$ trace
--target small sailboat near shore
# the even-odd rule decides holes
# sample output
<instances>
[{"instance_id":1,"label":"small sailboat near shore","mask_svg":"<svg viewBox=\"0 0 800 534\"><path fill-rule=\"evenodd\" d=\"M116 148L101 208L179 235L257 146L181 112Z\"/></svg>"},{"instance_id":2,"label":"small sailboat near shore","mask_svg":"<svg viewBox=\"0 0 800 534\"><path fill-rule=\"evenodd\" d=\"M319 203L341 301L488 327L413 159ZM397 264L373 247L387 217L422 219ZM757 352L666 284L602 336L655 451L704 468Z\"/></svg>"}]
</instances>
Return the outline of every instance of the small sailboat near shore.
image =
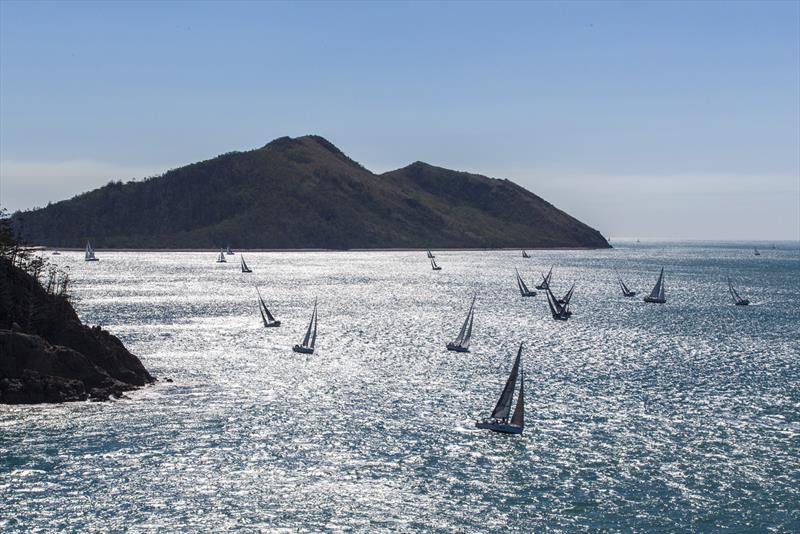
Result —
<instances>
[{"instance_id":1,"label":"small sailboat near shore","mask_svg":"<svg viewBox=\"0 0 800 534\"><path fill-rule=\"evenodd\" d=\"M636 295L636 292L629 289L622 279L618 274L618 282L622 291L623 296L626 297L632 297Z\"/></svg>"},{"instance_id":2,"label":"small sailboat near shore","mask_svg":"<svg viewBox=\"0 0 800 534\"><path fill-rule=\"evenodd\" d=\"M522 297L533 297L537 295L536 291L531 291L527 286L522 278L515 268L516 278L517 282L520 293Z\"/></svg>"},{"instance_id":3,"label":"small sailboat near shore","mask_svg":"<svg viewBox=\"0 0 800 534\"><path fill-rule=\"evenodd\" d=\"M731 295L736 306L745 306L750 304L749 300L741 297L733 286L732 282L730 278L728 278L729 291Z\"/></svg>"},{"instance_id":4,"label":"small sailboat near shore","mask_svg":"<svg viewBox=\"0 0 800 534\"><path fill-rule=\"evenodd\" d=\"M761 255L758 249L756 248L754 248L754 254L755 256L759 256Z\"/></svg>"},{"instance_id":5,"label":"small sailboat near shore","mask_svg":"<svg viewBox=\"0 0 800 534\"><path fill-rule=\"evenodd\" d=\"M470 342L471 338L474 314L474 306L476 298L476 294L472 300L467 316L462 326L456 339L451 342L447 343L446 347L448 351L463 352L469 352Z\"/></svg>"},{"instance_id":6,"label":"small sailboat near shore","mask_svg":"<svg viewBox=\"0 0 800 534\"><path fill-rule=\"evenodd\" d=\"M275 319L275 318L267 307L257 287L256 287L259 299L259 307L264 327L266 328L273 327L278 327L281 325L281 321Z\"/></svg>"},{"instance_id":7,"label":"small sailboat near shore","mask_svg":"<svg viewBox=\"0 0 800 534\"><path fill-rule=\"evenodd\" d=\"M531 257L524 249L522 252L522 257L525 258L529 258Z\"/></svg>"},{"instance_id":8,"label":"small sailboat near shore","mask_svg":"<svg viewBox=\"0 0 800 534\"><path fill-rule=\"evenodd\" d=\"M216 262L217 263L223 263L227 262L225 255L222 249L220 249L220 251L217 257Z\"/></svg>"},{"instance_id":9,"label":"small sailboat near shore","mask_svg":"<svg viewBox=\"0 0 800 534\"><path fill-rule=\"evenodd\" d=\"M95 252L91 245L89 241L87 241L87 244L85 250L85 258L84 256L85 261L99 261L99 259L95 257Z\"/></svg>"},{"instance_id":10,"label":"small sailboat near shore","mask_svg":"<svg viewBox=\"0 0 800 534\"><path fill-rule=\"evenodd\" d=\"M515 434L521 434L524 429L524 371L521 361L523 345L521 342L510 374L502 391L499 399L490 417L476 421L475 426L480 429L485 429L497 432ZM513 396L518 376L520 381L519 391L515 408L509 421L509 416L513 402Z\"/></svg>"},{"instance_id":11,"label":"small sailboat near shore","mask_svg":"<svg viewBox=\"0 0 800 534\"><path fill-rule=\"evenodd\" d=\"M656 283L649 295L644 297L644 302L653 303L666 303L665 288L665 284L663 279L664 273L664 268L662 267L660 274Z\"/></svg>"},{"instance_id":12,"label":"small sailboat near shore","mask_svg":"<svg viewBox=\"0 0 800 534\"><path fill-rule=\"evenodd\" d=\"M553 267L551 267L547 274L548 275L542 275L542 281L539 285L535 286L537 288L535 289L544 290L550 289L549 288L552 275Z\"/></svg>"},{"instance_id":13,"label":"small sailboat near shore","mask_svg":"<svg viewBox=\"0 0 800 534\"><path fill-rule=\"evenodd\" d=\"M317 301L315 298L313 313L303 340L301 344L294 345L293 350L294 352L306 354L314 354L315 342L317 335Z\"/></svg>"},{"instance_id":14,"label":"small sailboat near shore","mask_svg":"<svg viewBox=\"0 0 800 534\"><path fill-rule=\"evenodd\" d=\"M241 271L243 273L252 273L252 271L247 265L244 259L243 254L241 257L240 255Z\"/></svg>"},{"instance_id":15,"label":"small sailboat near shore","mask_svg":"<svg viewBox=\"0 0 800 534\"><path fill-rule=\"evenodd\" d=\"M231 245L227 245L225 254L228 255L233 255L235 254L232 250L230 246Z\"/></svg>"},{"instance_id":16,"label":"small sailboat near shore","mask_svg":"<svg viewBox=\"0 0 800 534\"><path fill-rule=\"evenodd\" d=\"M432 270L437 271L441 270L442 268L436 264L434 257L432 257L430 258L432 269Z\"/></svg>"}]
</instances>

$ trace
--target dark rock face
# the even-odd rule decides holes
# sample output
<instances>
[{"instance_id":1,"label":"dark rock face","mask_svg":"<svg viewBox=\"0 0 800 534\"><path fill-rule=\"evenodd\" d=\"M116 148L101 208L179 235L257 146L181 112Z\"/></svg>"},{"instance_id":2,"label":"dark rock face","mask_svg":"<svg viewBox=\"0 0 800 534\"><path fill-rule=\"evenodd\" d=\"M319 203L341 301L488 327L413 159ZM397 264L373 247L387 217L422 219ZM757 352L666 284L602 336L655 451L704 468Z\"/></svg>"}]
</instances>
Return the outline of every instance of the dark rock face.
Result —
<instances>
[{"instance_id":1,"label":"dark rock face","mask_svg":"<svg viewBox=\"0 0 800 534\"><path fill-rule=\"evenodd\" d=\"M154 381L137 357L131 354L116 337L99 328L83 325L67 299L47 293L33 277L3 259L0 263L0 403L26 403L59 402L91 399L105 400Z\"/></svg>"},{"instance_id":2,"label":"dark rock face","mask_svg":"<svg viewBox=\"0 0 800 534\"><path fill-rule=\"evenodd\" d=\"M401 169L378 175L364 168L320 136L282 137L256 150L231 153L169 171L162 176L138 182L116 182L41 209L17 213L11 218L17 230L30 243L62 247L83 247L88 236L97 248L214 248L227 243L239 248L499 248L576 247L607 248L610 244L596 231L513 182L445 169L418 162Z\"/></svg>"}]
</instances>

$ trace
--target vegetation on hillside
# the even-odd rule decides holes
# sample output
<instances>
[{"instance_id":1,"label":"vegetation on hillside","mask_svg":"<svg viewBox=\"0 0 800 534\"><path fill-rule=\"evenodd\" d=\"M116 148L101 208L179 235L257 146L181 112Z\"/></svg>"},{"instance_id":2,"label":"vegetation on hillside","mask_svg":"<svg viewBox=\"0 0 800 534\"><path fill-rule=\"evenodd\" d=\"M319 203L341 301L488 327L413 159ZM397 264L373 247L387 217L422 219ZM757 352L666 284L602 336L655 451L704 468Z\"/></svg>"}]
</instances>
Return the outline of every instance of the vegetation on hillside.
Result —
<instances>
[{"instance_id":1,"label":"vegetation on hillside","mask_svg":"<svg viewBox=\"0 0 800 534\"><path fill-rule=\"evenodd\" d=\"M241 248L346 248L557 247L608 247L606 240L596 231L512 182L443 169L420 163L380 175L372 174L322 137L310 136L278 139L257 150L230 153L170 171L161 176L139 182L117 182L37 210L15 213L12 219L20 234L35 244L79 248L90 238L94 247L167 248L214 248L228 244Z\"/></svg>"}]
</instances>

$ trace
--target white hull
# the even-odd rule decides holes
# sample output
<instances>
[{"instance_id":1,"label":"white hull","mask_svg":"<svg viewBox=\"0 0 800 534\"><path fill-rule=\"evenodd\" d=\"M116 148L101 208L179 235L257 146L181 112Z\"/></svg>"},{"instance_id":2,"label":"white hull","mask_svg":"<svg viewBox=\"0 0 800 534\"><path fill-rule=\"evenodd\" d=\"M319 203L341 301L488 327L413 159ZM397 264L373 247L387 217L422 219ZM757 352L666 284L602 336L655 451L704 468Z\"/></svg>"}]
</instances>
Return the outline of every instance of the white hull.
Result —
<instances>
[{"instance_id":1,"label":"white hull","mask_svg":"<svg viewBox=\"0 0 800 534\"><path fill-rule=\"evenodd\" d=\"M514 425L507 423L503 423L487 420L476 421L475 427L481 429L485 429L496 432L514 434L520 434L524 431L524 426Z\"/></svg>"}]
</instances>

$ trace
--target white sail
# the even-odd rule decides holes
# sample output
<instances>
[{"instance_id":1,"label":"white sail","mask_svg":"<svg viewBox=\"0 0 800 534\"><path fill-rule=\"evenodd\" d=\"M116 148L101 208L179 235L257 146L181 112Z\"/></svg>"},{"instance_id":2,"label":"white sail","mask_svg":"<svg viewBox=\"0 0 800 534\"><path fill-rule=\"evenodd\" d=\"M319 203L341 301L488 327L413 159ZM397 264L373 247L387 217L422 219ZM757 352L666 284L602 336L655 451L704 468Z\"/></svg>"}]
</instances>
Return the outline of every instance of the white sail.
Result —
<instances>
[{"instance_id":1,"label":"white sail","mask_svg":"<svg viewBox=\"0 0 800 534\"><path fill-rule=\"evenodd\" d=\"M315 341L317 336L317 323L318 325L317 316L317 310L316 303L315 301L315 306L313 314L313 322L314 326L312 336L310 341L310 345L309 345L311 349L314 349L315 345Z\"/></svg>"},{"instance_id":2,"label":"white sail","mask_svg":"<svg viewBox=\"0 0 800 534\"><path fill-rule=\"evenodd\" d=\"M96 259L94 250L93 249L89 241L87 241L87 244L85 250L85 260L87 261L91 261Z\"/></svg>"},{"instance_id":3,"label":"white sail","mask_svg":"<svg viewBox=\"0 0 800 534\"><path fill-rule=\"evenodd\" d=\"M520 386L517 401L510 423L517 426L524 427L524 367L521 365L520 374Z\"/></svg>"},{"instance_id":4,"label":"white sail","mask_svg":"<svg viewBox=\"0 0 800 534\"><path fill-rule=\"evenodd\" d=\"M462 347L463 348L468 348L469 344L469 337L471 336L472 320L473 313L476 296L474 296L471 303L468 313L464 321L457 337L452 343L453 345Z\"/></svg>"},{"instance_id":5,"label":"white sail","mask_svg":"<svg viewBox=\"0 0 800 534\"><path fill-rule=\"evenodd\" d=\"M649 296L652 299L661 299L664 297L663 276L664 270L662 266L662 268L659 277Z\"/></svg>"}]
</instances>

